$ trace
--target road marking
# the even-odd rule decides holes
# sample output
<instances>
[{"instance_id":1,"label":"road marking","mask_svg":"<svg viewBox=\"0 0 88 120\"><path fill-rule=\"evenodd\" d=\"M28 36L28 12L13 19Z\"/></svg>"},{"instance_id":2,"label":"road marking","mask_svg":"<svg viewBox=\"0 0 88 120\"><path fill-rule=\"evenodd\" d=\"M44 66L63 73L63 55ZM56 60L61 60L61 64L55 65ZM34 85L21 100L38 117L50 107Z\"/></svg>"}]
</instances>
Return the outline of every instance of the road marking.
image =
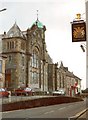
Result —
<instances>
[{"instance_id":1,"label":"road marking","mask_svg":"<svg viewBox=\"0 0 88 120\"><path fill-rule=\"evenodd\" d=\"M43 114L48 114L56 111L53 110L51 111L46 112ZM63 107L56 110L61 110L66 108L67 107Z\"/></svg>"},{"instance_id":2,"label":"road marking","mask_svg":"<svg viewBox=\"0 0 88 120\"><path fill-rule=\"evenodd\" d=\"M61 108L57 109L60 110L67 108L65 107L63 107Z\"/></svg>"},{"instance_id":3,"label":"road marking","mask_svg":"<svg viewBox=\"0 0 88 120\"><path fill-rule=\"evenodd\" d=\"M7 111L1 112L4 113L8 113L16 111L22 111L27 109L21 109L17 110Z\"/></svg>"},{"instance_id":4,"label":"road marking","mask_svg":"<svg viewBox=\"0 0 88 120\"><path fill-rule=\"evenodd\" d=\"M48 114L54 112L54 110L47 112L43 113L45 114Z\"/></svg>"}]
</instances>

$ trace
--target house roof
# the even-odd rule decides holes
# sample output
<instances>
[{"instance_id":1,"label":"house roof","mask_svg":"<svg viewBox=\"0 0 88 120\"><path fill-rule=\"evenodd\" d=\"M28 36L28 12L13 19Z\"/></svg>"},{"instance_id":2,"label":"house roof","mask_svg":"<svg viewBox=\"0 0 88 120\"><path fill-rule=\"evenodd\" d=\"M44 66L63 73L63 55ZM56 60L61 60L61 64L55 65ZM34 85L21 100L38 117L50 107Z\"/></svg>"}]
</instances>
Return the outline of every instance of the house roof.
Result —
<instances>
[{"instance_id":1,"label":"house roof","mask_svg":"<svg viewBox=\"0 0 88 120\"><path fill-rule=\"evenodd\" d=\"M68 69L68 67L64 67L62 60L59 68L60 69L61 69L67 74L65 75L71 77L81 80L80 78L73 74L73 72L70 72Z\"/></svg>"},{"instance_id":2,"label":"house roof","mask_svg":"<svg viewBox=\"0 0 88 120\"><path fill-rule=\"evenodd\" d=\"M25 38L22 32L16 23L15 21L15 24L11 27L9 31L7 32L6 37L20 37Z\"/></svg>"}]
</instances>

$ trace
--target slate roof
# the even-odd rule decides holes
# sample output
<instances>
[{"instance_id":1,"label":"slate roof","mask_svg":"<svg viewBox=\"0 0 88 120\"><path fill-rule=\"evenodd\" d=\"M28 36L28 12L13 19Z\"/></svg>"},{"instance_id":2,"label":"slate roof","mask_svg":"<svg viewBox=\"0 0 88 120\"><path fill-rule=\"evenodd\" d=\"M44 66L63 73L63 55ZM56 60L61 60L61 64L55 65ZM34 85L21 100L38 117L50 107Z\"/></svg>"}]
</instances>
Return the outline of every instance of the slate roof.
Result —
<instances>
[{"instance_id":1,"label":"slate roof","mask_svg":"<svg viewBox=\"0 0 88 120\"><path fill-rule=\"evenodd\" d=\"M7 31L6 37L18 37L25 38L25 37L20 29L16 23L15 21L15 23L8 32Z\"/></svg>"},{"instance_id":2,"label":"slate roof","mask_svg":"<svg viewBox=\"0 0 88 120\"><path fill-rule=\"evenodd\" d=\"M59 68L60 69L62 69L66 74L68 76L79 79L80 81L81 79L80 78L73 74L73 72L70 72L68 69L68 67L64 67L63 62L61 60L61 64Z\"/></svg>"}]
</instances>

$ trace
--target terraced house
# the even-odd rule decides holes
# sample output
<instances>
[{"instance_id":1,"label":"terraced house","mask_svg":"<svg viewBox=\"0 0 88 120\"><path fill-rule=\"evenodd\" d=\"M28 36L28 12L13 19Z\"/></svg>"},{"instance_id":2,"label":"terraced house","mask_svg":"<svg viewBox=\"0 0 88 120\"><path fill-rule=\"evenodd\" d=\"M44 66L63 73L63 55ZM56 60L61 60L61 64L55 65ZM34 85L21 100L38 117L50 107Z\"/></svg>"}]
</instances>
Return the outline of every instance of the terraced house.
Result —
<instances>
[{"instance_id":1,"label":"terraced house","mask_svg":"<svg viewBox=\"0 0 88 120\"><path fill-rule=\"evenodd\" d=\"M7 33L5 31L2 38L2 54L7 56L6 62L5 75L5 87L9 89L13 89L17 88L21 86L28 86L34 89L34 88L39 90L42 91L54 91L58 89L63 86L58 85L60 84L60 80L59 73L61 74L63 74L57 71L59 71L58 64L53 62L49 54L48 53L45 40L45 36L46 26L44 25L37 19L30 28L29 28L25 31L21 31L17 24L15 23L10 29ZM66 82L65 79L64 82ZM64 85L63 87L65 87ZM79 80L80 82L80 79Z\"/></svg>"}]
</instances>

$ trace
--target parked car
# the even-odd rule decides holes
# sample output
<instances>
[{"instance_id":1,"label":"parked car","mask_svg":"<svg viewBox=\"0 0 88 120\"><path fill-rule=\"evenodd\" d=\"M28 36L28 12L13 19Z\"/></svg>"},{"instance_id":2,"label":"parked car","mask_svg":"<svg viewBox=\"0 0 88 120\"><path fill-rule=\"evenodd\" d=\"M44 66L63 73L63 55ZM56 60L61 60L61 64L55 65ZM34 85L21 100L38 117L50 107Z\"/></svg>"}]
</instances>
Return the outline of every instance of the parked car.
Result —
<instances>
[{"instance_id":1,"label":"parked car","mask_svg":"<svg viewBox=\"0 0 88 120\"><path fill-rule=\"evenodd\" d=\"M0 97L9 97L9 92L3 88L0 88Z\"/></svg>"},{"instance_id":2,"label":"parked car","mask_svg":"<svg viewBox=\"0 0 88 120\"><path fill-rule=\"evenodd\" d=\"M60 90L54 91L53 90L53 95L65 95L65 91L61 89Z\"/></svg>"},{"instance_id":3,"label":"parked car","mask_svg":"<svg viewBox=\"0 0 88 120\"><path fill-rule=\"evenodd\" d=\"M15 90L14 94L17 96L24 95L25 96L34 95L34 93L31 88L27 87L25 88L19 88Z\"/></svg>"}]
</instances>

